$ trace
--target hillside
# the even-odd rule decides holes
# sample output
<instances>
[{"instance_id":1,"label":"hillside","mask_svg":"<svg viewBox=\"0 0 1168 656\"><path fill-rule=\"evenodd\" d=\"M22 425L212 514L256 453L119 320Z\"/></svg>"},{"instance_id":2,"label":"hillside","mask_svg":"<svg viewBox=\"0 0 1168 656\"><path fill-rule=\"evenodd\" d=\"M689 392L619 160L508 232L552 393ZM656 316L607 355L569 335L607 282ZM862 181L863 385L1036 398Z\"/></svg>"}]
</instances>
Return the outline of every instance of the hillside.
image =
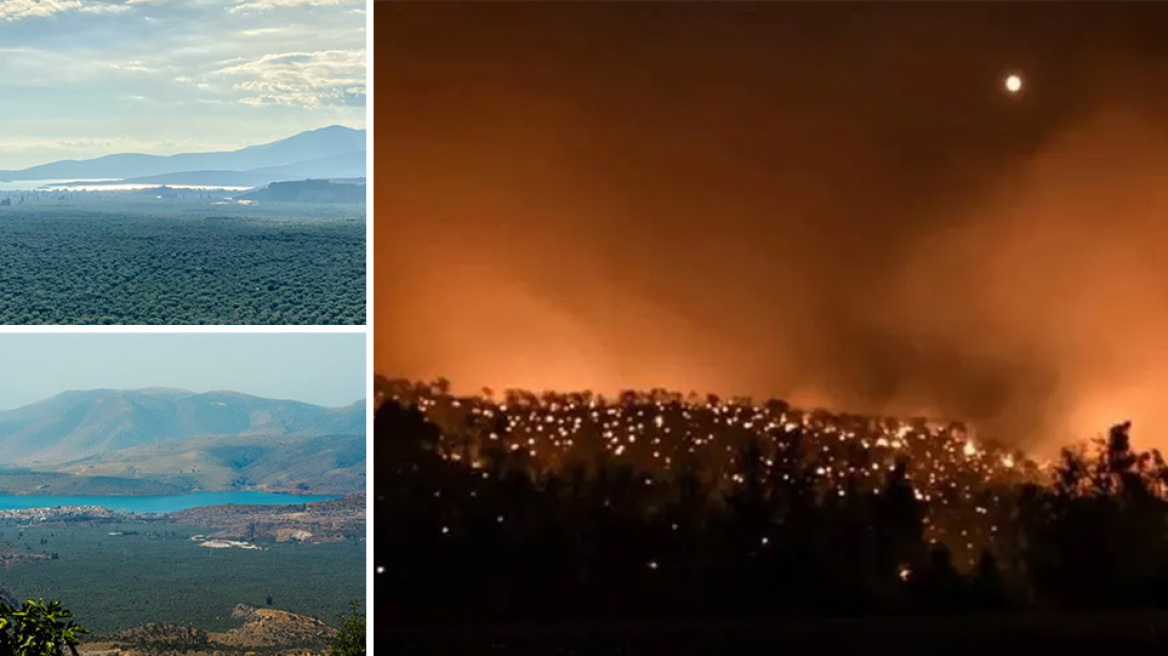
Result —
<instances>
[{"instance_id":1,"label":"hillside","mask_svg":"<svg viewBox=\"0 0 1168 656\"><path fill-rule=\"evenodd\" d=\"M365 430L364 400L342 408L327 408L294 401L268 399L232 392L197 393L181 390L155 388L139 390L94 390L65 392L44 401L0 413L0 452L4 462L40 468L75 461L99 454L185 438L215 435L246 435L271 437L287 435L363 435Z\"/></svg>"},{"instance_id":2,"label":"hillside","mask_svg":"<svg viewBox=\"0 0 1168 656\"><path fill-rule=\"evenodd\" d=\"M327 494L348 494L365 490L366 465L364 432L343 435L299 436L238 435L202 437L168 441L104 453L61 465L58 470L69 474L123 478L138 478L188 489L221 490L240 488L280 491L300 491Z\"/></svg>"},{"instance_id":3,"label":"hillside","mask_svg":"<svg viewBox=\"0 0 1168 656\"><path fill-rule=\"evenodd\" d=\"M21 469L17 470L0 470L0 494L28 495L89 496L160 496L180 494L190 491L188 487L150 480L94 475L89 476L60 472L49 472Z\"/></svg>"},{"instance_id":4,"label":"hillside","mask_svg":"<svg viewBox=\"0 0 1168 656\"><path fill-rule=\"evenodd\" d=\"M365 178L367 174L367 161L366 152L364 148L350 152L305 160L283 165L256 169L248 172L260 175L265 175L274 180L291 180L311 178Z\"/></svg>"},{"instance_id":5,"label":"hillside","mask_svg":"<svg viewBox=\"0 0 1168 656\"><path fill-rule=\"evenodd\" d=\"M22 180L108 178L126 179L189 172L226 171L242 172L311 162L337 156L348 156L347 161L353 161L358 151L364 169L366 141L366 131L335 125L301 133L285 139L226 152L187 153L164 156L140 154L116 154L88 160L63 160L19 170L0 171L0 180ZM338 168L337 172L320 175L324 177L351 177L353 166Z\"/></svg>"},{"instance_id":6,"label":"hillside","mask_svg":"<svg viewBox=\"0 0 1168 656\"><path fill-rule=\"evenodd\" d=\"M79 649L79 653L88 656L138 656L166 654L180 654L192 656L222 654L286 654L322 653L335 629L319 619L271 608L258 608L240 603L231 614L232 619L243 620L242 626L221 633L209 632L194 628L158 623L153 623L87 642Z\"/></svg>"},{"instance_id":7,"label":"hillside","mask_svg":"<svg viewBox=\"0 0 1168 656\"><path fill-rule=\"evenodd\" d=\"M193 508L169 513L166 520L177 525L206 527L205 536L212 539L270 542L294 542L312 544L350 540L364 540L366 536L366 495L362 492L331 501L310 503L297 506L224 505Z\"/></svg>"},{"instance_id":8,"label":"hillside","mask_svg":"<svg viewBox=\"0 0 1168 656\"><path fill-rule=\"evenodd\" d=\"M271 183L312 178L350 178L363 179L366 175L366 150L362 150L344 154L327 156L280 166L267 167L244 171L205 170L179 172L132 178L108 184L112 185L127 183L146 184L239 187L260 187ZM363 194L360 199L343 202L364 202Z\"/></svg>"},{"instance_id":9,"label":"hillside","mask_svg":"<svg viewBox=\"0 0 1168 656\"><path fill-rule=\"evenodd\" d=\"M329 203L363 203L366 199L366 184L338 184L323 180L303 180L292 182L274 182L264 189L255 190L238 196L238 199L264 202Z\"/></svg>"}]
</instances>

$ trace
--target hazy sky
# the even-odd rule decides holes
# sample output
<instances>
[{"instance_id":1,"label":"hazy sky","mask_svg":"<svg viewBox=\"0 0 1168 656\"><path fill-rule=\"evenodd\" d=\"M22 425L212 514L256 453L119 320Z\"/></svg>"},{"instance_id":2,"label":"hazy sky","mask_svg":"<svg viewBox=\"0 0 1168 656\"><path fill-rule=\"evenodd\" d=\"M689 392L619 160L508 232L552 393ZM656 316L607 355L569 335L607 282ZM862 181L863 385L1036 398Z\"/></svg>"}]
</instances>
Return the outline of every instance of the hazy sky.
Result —
<instances>
[{"instance_id":1,"label":"hazy sky","mask_svg":"<svg viewBox=\"0 0 1168 656\"><path fill-rule=\"evenodd\" d=\"M366 376L365 337L359 334L75 334L5 334L0 334L0 409L9 409L42 400L63 391L103 388L130 389L149 387L175 387L199 392L226 390L279 399L288 399L332 407L346 405L365 398L368 384Z\"/></svg>"},{"instance_id":2,"label":"hazy sky","mask_svg":"<svg viewBox=\"0 0 1168 656\"><path fill-rule=\"evenodd\" d=\"M234 149L287 137L298 132L336 124L362 129L365 123L366 17L364 0L0 0L0 169L17 169L59 159L80 159L121 152L161 154Z\"/></svg>"},{"instance_id":3,"label":"hazy sky","mask_svg":"<svg viewBox=\"0 0 1168 656\"><path fill-rule=\"evenodd\" d=\"M919 412L973 421L996 437L1018 443L1078 438L1130 417L1139 436L1168 434L1168 222L1168 3L846 3L842 2L440 3L376 4L376 364L381 373L419 378L446 375L458 388L667 388L786 398L859 411ZM1002 82L1010 71L1024 75L1023 93L1006 94Z\"/></svg>"}]
</instances>

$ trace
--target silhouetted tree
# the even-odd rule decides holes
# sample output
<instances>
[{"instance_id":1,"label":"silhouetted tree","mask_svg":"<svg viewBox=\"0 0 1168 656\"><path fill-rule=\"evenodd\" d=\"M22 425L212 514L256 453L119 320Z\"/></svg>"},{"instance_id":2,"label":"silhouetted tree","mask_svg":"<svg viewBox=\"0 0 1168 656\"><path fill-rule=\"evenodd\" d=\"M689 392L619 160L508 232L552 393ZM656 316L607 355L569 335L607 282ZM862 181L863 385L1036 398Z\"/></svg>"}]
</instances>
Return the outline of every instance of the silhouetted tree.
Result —
<instances>
[{"instance_id":1,"label":"silhouetted tree","mask_svg":"<svg viewBox=\"0 0 1168 656\"><path fill-rule=\"evenodd\" d=\"M1111 607L1168 603L1168 506L1160 492L1168 478L1160 454L1133 451L1129 423L1117 426L1091 450L1065 450L1048 483L989 483L971 463L944 487L929 487L923 463L905 456L891 466L870 456L875 440L899 440L898 453L915 453L900 428L862 417L799 414L777 404L784 420L772 424L765 440L751 433L733 442L738 426L686 428L687 414L699 412L664 390L624 395L625 414L646 425L659 415L658 433L637 433L637 447L669 428L685 431L669 468L647 471L629 439L618 452L600 424L580 427L557 467L541 465L532 445L510 433L541 405L578 404L579 414L603 416L608 406L587 396L507 394L506 408L459 399L479 412L473 421L450 411L454 403L424 412L407 400L383 402L375 418L379 526L387 527L377 545L379 607L400 623L686 617L995 612L1022 606ZM832 460L813 431L835 422ZM718 448L701 456L692 447L717 429ZM923 442L933 429L922 421L915 429Z\"/></svg>"}]
</instances>

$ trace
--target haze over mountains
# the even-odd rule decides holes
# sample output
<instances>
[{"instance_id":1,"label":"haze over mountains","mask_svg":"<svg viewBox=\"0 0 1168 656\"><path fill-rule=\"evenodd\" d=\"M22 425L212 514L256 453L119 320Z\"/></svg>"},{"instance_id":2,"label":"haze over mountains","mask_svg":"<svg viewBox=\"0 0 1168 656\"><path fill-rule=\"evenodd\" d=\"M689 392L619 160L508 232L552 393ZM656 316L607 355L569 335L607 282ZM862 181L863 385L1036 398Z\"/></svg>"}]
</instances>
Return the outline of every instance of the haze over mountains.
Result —
<instances>
[{"instance_id":1,"label":"haze over mountains","mask_svg":"<svg viewBox=\"0 0 1168 656\"><path fill-rule=\"evenodd\" d=\"M0 181L46 180L116 179L128 183L254 187L287 180L357 178L366 177L366 131L334 125L295 135L275 142L224 152L189 153L164 156L141 154L116 154L88 160L63 160L19 170L0 171Z\"/></svg>"},{"instance_id":2,"label":"haze over mountains","mask_svg":"<svg viewBox=\"0 0 1168 656\"><path fill-rule=\"evenodd\" d=\"M364 488L366 418L364 399L340 408L329 408L293 401L268 399L234 392L196 393L167 387L136 390L94 390L65 392L37 403L0 413L0 464L36 470L153 481L194 489L246 488L358 491Z\"/></svg>"}]
</instances>

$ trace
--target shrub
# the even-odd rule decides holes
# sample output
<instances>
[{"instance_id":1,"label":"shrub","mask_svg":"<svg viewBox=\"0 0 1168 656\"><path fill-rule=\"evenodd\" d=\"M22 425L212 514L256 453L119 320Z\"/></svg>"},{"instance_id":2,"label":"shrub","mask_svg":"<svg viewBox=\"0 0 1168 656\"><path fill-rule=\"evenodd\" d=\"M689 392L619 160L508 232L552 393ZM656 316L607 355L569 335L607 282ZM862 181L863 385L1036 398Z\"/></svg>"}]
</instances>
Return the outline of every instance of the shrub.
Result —
<instances>
[{"instance_id":1,"label":"shrub","mask_svg":"<svg viewBox=\"0 0 1168 656\"><path fill-rule=\"evenodd\" d=\"M68 653L77 656L76 646L80 643L79 637L89 632L71 620L73 612L62 608L60 601L47 602L27 600L19 609L0 601L0 653L18 656L58 656Z\"/></svg>"},{"instance_id":2,"label":"shrub","mask_svg":"<svg viewBox=\"0 0 1168 656\"><path fill-rule=\"evenodd\" d=\"M330 641L330 656L366 656L366 613L360 609L357 601L350 601L351 615L340 615L341 625L339 630Z\"/></svg>"}]
</instances>

